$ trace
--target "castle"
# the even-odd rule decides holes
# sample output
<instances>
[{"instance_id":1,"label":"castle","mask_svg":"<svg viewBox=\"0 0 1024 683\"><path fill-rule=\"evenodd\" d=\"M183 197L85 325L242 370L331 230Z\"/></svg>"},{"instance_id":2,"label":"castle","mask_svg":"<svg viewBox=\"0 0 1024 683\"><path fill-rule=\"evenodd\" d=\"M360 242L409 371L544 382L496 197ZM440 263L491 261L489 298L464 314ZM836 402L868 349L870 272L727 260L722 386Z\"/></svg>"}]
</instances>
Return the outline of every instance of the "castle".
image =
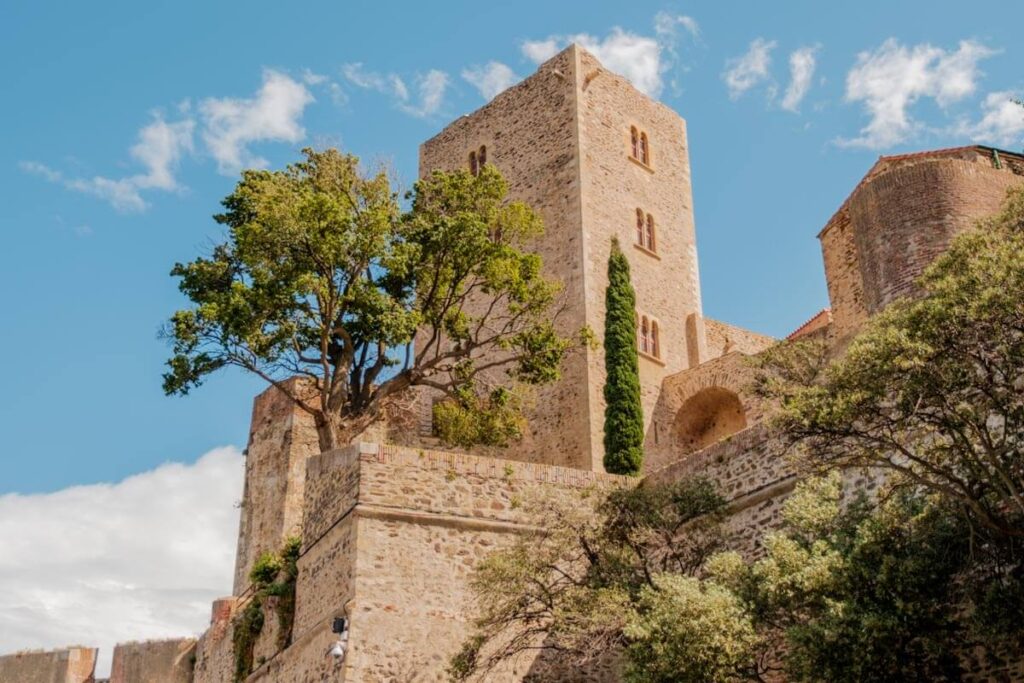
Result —
<instances>
[{"instance_id":1,"label":"castle","mask_svg":"<svg viewBox=\"0 0 1024 683\"><path fill-rule=\"evenodd\" d=\"M520 501L533 491L570 498L594 487L627 486L631 480L602 472L603 354L598 347L568 358L560 382L540 389L524 440L502 452L442 453L431 436L430 395L421 395L404 423L383 426L347 448L321 453L312 420L272 388L255 399L251 426L233 594L214 603L210 628L197 640L123 644L116 649L111 681L220 683L234 679L233 623L252 597L249 572L260 553L278 550L289 536L301 535L292 640L281 648L273 603L265 605L264 627L255 642L252 681L438 681L470 628L468 575L478 560L525 527ZM774 456L757 399L748 390L753 370L747 360L778 340L702 316L685 120L671 109L648 98L581 48L572 45L478 111L454 121L420 148L420 173L495 164L509 183L511 197L527 202L542 215L547 231L537 246L549 274L564 283L564 305L558 320L565 330L603 327L607 261L612 238L618 238L630 262L637 299L638 347L645 426L645 478L666 481L699 471L713 479L730 501L730 523L740 548L752 553L762 532L778 522L780 506L797 479L787 463ZM815 335L840 348L867 318L895 299L913 292L913 280L959 231L998 209L1008 189L1024 183L1024 156L980 145L880 158L819 233L831 307L813 316L789 338ZM96 650L76 649L0 657L0 681L90 681ZM573 680L557 664L522 655L492 680ZM343 658L329 656L337 617L345 617L348 648Z\"/></svg>"}]
</instances>

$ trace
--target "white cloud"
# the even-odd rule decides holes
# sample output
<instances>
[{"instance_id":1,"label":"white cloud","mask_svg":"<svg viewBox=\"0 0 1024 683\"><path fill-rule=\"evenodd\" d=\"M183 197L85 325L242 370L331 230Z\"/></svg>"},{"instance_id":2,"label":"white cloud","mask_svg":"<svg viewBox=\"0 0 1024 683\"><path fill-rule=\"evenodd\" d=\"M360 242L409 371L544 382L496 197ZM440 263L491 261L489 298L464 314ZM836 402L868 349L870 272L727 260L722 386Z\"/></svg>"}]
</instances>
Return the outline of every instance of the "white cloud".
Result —
<instances>
[{"instance_id":1,"label":"white cloud","mask_svg":"<svg viewBox=\"0 0 1024 683\"><path fill-rule=\"evenodd\" d=\"M802 47L791 53L789 58L790 70L790 81L781 103L782 108L794 112L798 111L799 106L809 89L811 85L816 66L816 54L819 49L816 45L812 47Z\"/></svg>"},{"instance_id":2,"label":"white cloud","mask_svg":"<svg viewBox=\"0 0 1024 683\"><path fill-rule=\"evenodd\" d=\"M175 176L179 164L184 154L193 152L194 121L189 118L172 123L166 122L158 112L153 121L139 131L138 141L130 150L131 156L145 168L145 172L117 179L98 176L87 178L68 178L62 173L38 162L29 161L19 164L23 170L40 176L51 182L62 184L69 189L99 197L109 202L116 210L124 212L137 212L145 210L148 206L140 191L154 189L166 191L178 191L182 189Z\"/></svg>"},{"instance_id":3,"label":"white cloud","mask_svg":"<svg viewBox=\"0 0 1024 683\"><path fill-rule=\"evenodd\" d=\"M264 71L262 86L253 98L209 98L200 103L199 109L203 120L202 136L208 150L217 162L219 172L232 175L244 168L268 166L267 160L253 153L248 147L251 143L263 141L297 142L305 137L305 131L300 122L305 108L315 100L305 85L280 72L268 69Z\"/></svg>"},{"instance_id":4,"label":"white cloud","mask_svg":"<svg viewBox=\"0 0 1024 683\"><path fill-rule=\"evenodd\" d=\"M655 37L639 35L614 26L609 35L601 38L588 34L556 35L539 40L526 40L520 46L524 56L538 64L554 56L559 50L572 43L576 43L591 53L606 67L630 80L637 89L652 97L658 97L664 86L663 77L676 63L677 26L681 26L694 37L699 33L697 25L693 18L661 12L655 17Z\"/></svg>"},{"instance_id":5,"label":"white cloud","mask_svg":"<svg viewBox=\"0 0 1024 683\"><path fill-rule=\"evenodd\" d=\"M845 99L850 102L861 102L870 117L869 123L862 128L859 137L837 141L841 145L880 149L893 146L910 138L921 129L921 124L913 118L909 110L920 98L931 98L941 107L946 107L973 93L980 73L978 62L994 54L993 50L973 41L961 41L956 51L951 52L926 44L907 47L890 38L877 49L860 53L854 66L847 75Z\"/></svg>"},{"instance_id":6,"label":"white cloud","mask_svg":"<svg viewBox=\"0 0 1024 683\"><path fill-rule=\"evenodd\" d=\"M538 64L544 62L557 54L560 48L560 43L565 43L554 37L550 37L544 40L528 41L524 41L521 46L522 53L530 60Z\"/></svg>"},{"instance_id":7,"label":"white cloud","mask_svg":"<svg viewBox=\"0 0 1024 683\"><path fill-rule=\"evenodd\" d=\"M393 73L383 74L365 70L362 63L349 63L342 66L342 74L350 82L360 88L372 90L391 96L399 109L411 115L421 118L428 117L438 112L443 104L445 92L450 82L448 74L436 69L428 71L425 75L417 76L416 83L419 99L418 103L412 101L408 87L401 77Z\"/></svg>"},{"instance_id":8,"label":"white cloud","mask_svg":"<svg viewBox=\"0 0 1024 683\"><path fill-rule=\"evenodd\" d=\"M484 66L475 65L461 71L462 78L478 89L483 98L489 101L501 92L518 82L521 78L513 72L511 68L500 62L492 61Z\"/></svg>"},{"instance_id":9,"label":"white cloud","mask_svg":"<svg viewBox=\"0 0 1024 683\"><path fill-rule=\"evenodd\" d=\"M1016 102L1017 95L1011 91L990 92L982 104L983 114L981 119L976 122L962 122L955 127L954 132L978 142L984 142L1001 146L1008 146L1020 143L1024 137L1024 107Z\"/></svg>"},{"instance_id":10,"label":"white cloud","mask_svg":"<svg viewBox=\"0 0 1024 683\"><path fill-rule=\"evenodd\" d=\"M244 460L236 448L214 448L192 465L170 463L116 483L77 486L46 494L0 495L0 586L0 653L29 648L52 648L77 643L101 647L101 677L107 673L114 643L129 640L199 634L208 624L211 600L230 593L239 514L234 504L241 494Z\"/></svg>"},{"instance_id":11,"label":"white cloud","mask_svg":"<svg viewBox=\"0 0 1024 683\"><path fill-rule=\"evenodd\" d=\"M210 153L217 162L217 170L226 175L232 175L245 168L265 168L268 161L250 152L249 143L270 140L284 142L297 142L307 135L300 121L307 105L313 101L313 96L303 84L280 72L269 69L263 72L263 84L254 98L246 99L229 97L204 99L200 104L200 112L203 118L203 138Z\"/></svg>"},{"instance_id":12,"label":"white cloud","mask_svg":"<svg viewBox=\"0 0 1024 683\"><path fill-rule=\"evenodd\" d=\"M759 83L768 79L771 60L771 52L777 45L776 41L769 41L759 37L750 43L748 50L744 55L728 60L723 78L728 88L730 98L736 99Z\"/></svg>"},{"instance_id":13,"label":"white cloud","mask_svg":"<svg viewBox=\"0 0 1024 683\"><path fill-rule=\"evenodd\" d=\"M664 36L669 37L674 40L676 36L676 27L681 26L694 38L699 37L700 33L699 27L695 19L689 16L683 15L674 15L664 11L659 11L655 17L655 32L660 36Z\"/></svg>"}]
</instances>

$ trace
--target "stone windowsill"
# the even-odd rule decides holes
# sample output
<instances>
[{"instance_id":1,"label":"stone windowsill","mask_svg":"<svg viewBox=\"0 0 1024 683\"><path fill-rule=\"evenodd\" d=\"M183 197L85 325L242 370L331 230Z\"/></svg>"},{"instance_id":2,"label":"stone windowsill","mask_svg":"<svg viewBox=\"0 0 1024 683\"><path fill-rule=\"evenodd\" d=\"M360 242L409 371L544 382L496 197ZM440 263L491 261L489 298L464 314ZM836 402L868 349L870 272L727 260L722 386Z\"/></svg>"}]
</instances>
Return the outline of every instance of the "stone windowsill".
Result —
<instances>
[{"instance_id":1,"label":"stone windowsill","mask_svg":"<svg viewBox=\"0 0 1024 683\"><path fill-rule=\"evenodd\" d=\"M654 169L649 165L636 158L630 154L627 154L627 158L633 163L649 172L650 173L654 173Z\"/></svg>"},{"instance_id":2,"label":"stone windowsill","mask_svg":"<svg viewBox=\"0 0 1024 683\"><path fill-rule=\"evenodd\" d=\"M646 247L634 241L633 244L634 247L643 253L656 259L661 260L660 256L657 252Z\"/></svg>"},{"instance_id":3,"label":"stone windowsill","mask_svg":"<svg viewBox=\"0 0 1024 683\"><path fill-rule=\"evenodd\" d=\"M665 366L666 362L662 359L642 351L638 350L638 355L642 358L661 366Z\"/></svg>"}]
</instances>

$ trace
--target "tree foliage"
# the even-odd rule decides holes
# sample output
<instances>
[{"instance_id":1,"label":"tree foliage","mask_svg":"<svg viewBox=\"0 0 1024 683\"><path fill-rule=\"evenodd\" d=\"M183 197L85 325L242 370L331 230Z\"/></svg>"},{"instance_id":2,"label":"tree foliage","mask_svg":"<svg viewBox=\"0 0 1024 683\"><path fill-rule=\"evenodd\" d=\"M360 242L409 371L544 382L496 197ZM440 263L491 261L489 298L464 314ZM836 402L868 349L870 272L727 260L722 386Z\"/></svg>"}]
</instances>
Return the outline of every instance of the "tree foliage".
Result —
<instances>
[{"instance_id":1,"label":"tree foliage","mask_svg":"<svg viewBox=\"0 0 1024 683\"><path fill-rule=\"evenodd\" d=\"M529 502L531 521L536 531L524 535L512 545L489 556L476 569L471 583L478 613L475 631L451 663L452 677L461 681L477 674L485 677L500 663L524 651L538 650L556 655L562 666L580 668L632 644L660 637L665 603L650 592L676 586L670 575L694 573L711 554L721 548L720 518L724 503L708 480L698 479L661 486L644 486L601 494L587 492L573 501L538 498ZM637 645L637 672L653 664L644 662L650 649ZM684 601L685 593L666 597L670 601Z\"/></svg>"},{"instance_id":2,"label":"tree foliage","mask_svg":"<svg viewBox=\"0 0 1024 683\"><path fill-rule=\"evenodd\" d=\"M775 424L790 443L800 446L806 462L819 471L860 466L879 467L895 475L894 482L927 489L962 507L980 532L1005 539L1024 538L1024 257L1024 189L1011 194L1002 212L955 239L949 250L925 271L919 282L923 296L894 303L870 321L838 361L825 364L823 349L804 344L800 353L787 348L768 355L763 390L783 406Z\"/></svg>"},{"instance_id":3,"label":"tree foliage","mask_svg":"<svg viewBox=\"0 0 1024 683\"><path fill-rule=\"evenodd\" d=\"M644 432L636 335L636 300L630 277L629 264L617 241L613 240L608 265L608 285L606 291L606 309L604 343L606 377L603 391L606 405L604 423L604 467L607 472L619 474L638 474L642 468Z\"/></svg>"},{"instance_id":4,"label":"tree foliage","mask_svg":"<svg viewBox=\"0 0 1024 683\"><path fill-rule=\"evenodd\" d=\"M553 322L557 285L541 275L541 257L524 250L543 231L541 220L527 205L507 200L507 185L494 167L486 164L478 175L436 172L414 184L409 209L403 210L386 172L363 174L355 157L332 150L306 150L304 159L280 171L248 170L223 204L225 211L214 218L227 229L227 240L215 246L210 254L172 268L192 306L174 313L166 332L174 346L163 386L168 394L185 394L212 373L226 366L239 367L272 383L315 418L323 450L345 443L380 416L387 405L412 386L432 387L446 395L453 424L442 434L463 445L477 441L501 445L517 435L516 403L507 397L517 386L553 382L571 342L557 333ZM296 375L306 381L297 385L283 381Z\"/></svg>"}]
</instances>

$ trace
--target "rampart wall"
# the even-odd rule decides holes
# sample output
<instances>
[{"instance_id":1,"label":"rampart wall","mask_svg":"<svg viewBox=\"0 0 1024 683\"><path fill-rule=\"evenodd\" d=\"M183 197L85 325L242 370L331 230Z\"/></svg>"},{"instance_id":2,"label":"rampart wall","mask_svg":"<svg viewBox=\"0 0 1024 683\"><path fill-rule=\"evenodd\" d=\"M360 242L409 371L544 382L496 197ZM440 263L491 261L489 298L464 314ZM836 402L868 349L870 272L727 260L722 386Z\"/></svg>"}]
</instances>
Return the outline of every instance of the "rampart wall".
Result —
<instances>
[{"instance_id":1,"label":"rampart wall","mask_svg":"<svg viewBox=\"0 0 1024 683\"><path fill-rule=\"evenodd\" d=\"M190 638L139 642L120 643L114 649L109 683L189 683L192 679L197 639Z\"/></svg>"},{"instance_id":2,"label":"rampart wall","mask_svg":"<svg viewBox=\"0 0 1024 683\"><path fill-rule=\"evenodd\" d=\"M26 651L0 657L0 682L7 683L93 683L95 667L98 651L93 648L74 646L52 651Z\"/></svg>"}]
</instances>

